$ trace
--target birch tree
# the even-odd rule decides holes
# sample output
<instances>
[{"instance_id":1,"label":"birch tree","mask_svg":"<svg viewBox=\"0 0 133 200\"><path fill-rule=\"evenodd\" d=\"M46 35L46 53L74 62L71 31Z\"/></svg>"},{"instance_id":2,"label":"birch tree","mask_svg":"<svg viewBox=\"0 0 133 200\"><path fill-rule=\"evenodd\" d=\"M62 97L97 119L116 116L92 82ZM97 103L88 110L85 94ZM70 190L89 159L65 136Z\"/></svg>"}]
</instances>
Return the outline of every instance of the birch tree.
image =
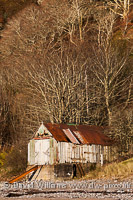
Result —
<instances>
[{"instance_id":1,"label":"birch tree","mask_svg":"<svg viewBox=\"0 0 133 200\"><path fill-rule=\"evenodd\" d=\"M115 41L113 35L113 29L115 21L115 16L107 11L105 13L99 12L94 20L95 22L91 28L86 19L85 24L80 23L84 21L82 17L84 15L83 11L88 10L84 8L80 1L72 1L77 4L65 4L65 1L58 1L47 1L44 7L34 6L30 6L22 11L17 17L8 22L7 27L2 33L2 38L0 43L1 47L1 65L4 66L5 73L12 84L14 89L14 96L13 101L19 116L14 119L14 123L16 128L17 121L31 133L38 125L40 121L56 123L83 123L99 125L111 125L114 111L121 108L125 109L131 101L131 78L128 73L129 68L127 64L128 54L128 48L120 41ZM85 26L92 29L91 35L85 30ZM71 29L73 34L71 39L67 38L71 34ZM92 32L95 33L92 40ZM84 38L87 38L84 43ZM75 40L74 35L77 37Z\"/></svg>"},{"instance_id":2,"label":"birch tree","mask_svg":"<svg viewBox=\"0 0 133 200\"><path fill-rule=\"evenodd\" d=\"M130 74L126 75L126 71L128 67L126 64L128 57L128 50L122 51L120 53L120 47L118 42L117 45L119 46L115 46L115 41L113 44L113 27L115 20L115 16L111 13L110 15L106 15L104 18L99 20L98 23L98 35L97 44L94 48L94 60L92 68L93 73L95 78L94 79L95 83L94 84L97 91L97 87L100 87L101 94L99 95L102 95L101 100L101 102L103 98L104 102L104 105L107 111L108 125L111 125L112 117L112 111L118 108L122 104L124 109L125 108L126 102L130 103L131 99L131 86L132 80ZM123 47L122 45L121 48Z\"/></svg>"},{"instance_id":3,"label":"birch tree","mask_svg":"<svg viewBox=\"0 0 133 200\"><path fill-rule=\"evenodd\" d=\"M112 1L109 1L108 4L110 8L111 11L117 15L121 17L124 23L124 33L125 33L128 27L129 21L130 23L129 17L129 13L130 15L132 5L133 5L131 1L129 0L116 0Z\"/></svg>"},{"instance_id":4,"label":"birch tree","mask_svg":"<svg viewBox=\"0 0 133 200\"><path fill-rule=\"evenodd\" d=\"M35 66L33 65L27 66L26 74L28 75L25 80L22 75L22 78L26 84L27 94L32 96L32 101L29 105L30 109L35 111L36 110L39 115L40 121L42 117L53 123L80 123L84 120L85 98L84 96L85 90L84 80L85 76L84 71L87 63L83 62L79 67L78 59L73 60L73 59L69 57L63 58L56 56L56 61L52 57L50 62L48 58L47 69L43 65Z\"/></svg>"},{"instance_id":5,"label":"birch tree","mask_svg":"<svg viewBox=\"0 0 133 200\"><path fill-rule=\"evenodd\" d=\"M83 56L81 51L79 54L76 48L73 49L70 43L62 39L66 36L62 36L64 29L61 25L58 27L56 23L60 21L52 14L53 7L50 11L47 7L39 8L35 6L32 6L25 9L19 16L8 23L7 27L2 34L1 47L2 54L1 55L2 65L7 68L6 72L12 81L14 80L14 87L16 91L26 94L27 100L27 105L23 105L27 114L27 124L31 125L31 121L39 122L42 118L46 121L61 123L73 122L74 123L80 123L84 121L86 117L85 115L86 111L85 107L87 104L86 92L87 88L84 81L86 77L85 73L87 66L87 58ZM63 15L63 11L62 9L61 15ZM31 119L28 119L30 115Z\"/></svg>"},{"instance_id":6,"label":"birch tree","mask_svg":"<svg viewBox=\"0 0 133 200\"><path fill-rule=\"evenodd\" d=\"M110 1L109 4L110 5L114 8L111 8L112 12L114 12L116 14L120 15L123 19L125 22L127 20L131 5L132 5L130 0L113 0L115 1Z\"/></svg>"}]
</instances>

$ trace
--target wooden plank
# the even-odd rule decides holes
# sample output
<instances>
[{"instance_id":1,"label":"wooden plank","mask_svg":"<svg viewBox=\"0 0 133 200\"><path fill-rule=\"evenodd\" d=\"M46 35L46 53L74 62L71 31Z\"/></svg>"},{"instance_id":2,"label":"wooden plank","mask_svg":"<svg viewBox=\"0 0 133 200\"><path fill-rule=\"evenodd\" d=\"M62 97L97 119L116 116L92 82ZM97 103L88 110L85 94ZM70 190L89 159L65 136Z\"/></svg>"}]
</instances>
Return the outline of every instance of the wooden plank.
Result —
<instances>
[{"instance_id":1,"label":"wooden plank","mask_svg":"<svg viewBox=\"0 0 133 200\"><path fill-rule=\"evenodd\" d=\"M86 154L91 154L95 155L99 153L91 152L83 152Z\"/></svg>"},{"instance_id":2,"label":"wooden plank","mask_svg":"<svg viewBox=\"0 0 133 200\"><path fill-rule=\"evenodd\" d=\"M87 160L84 158L70 158L75 161L82 160Z\"/></svg>"},{"instance_id":3,"label":"wooden plank","mask_svg":"<svg viewBox=\"0 0 133 200\"><path fill-rule=\"evenodd\" d=\"M80 163L76 163L76 166L79 172L81 177L85 175L85 174L82 167Z\"/></svg>"},{"instance_id":4,"label":"wooden plank","mask_svg":"<svg viewBox=\"0 0 133 200\"><path fill-rule=\"evenodd\" d=\"M79 164L78 164L82 174L83 177L85 174L82 166L80 162Z\"/></svg>"},{"instance_id":5,"label":"wooden plank","mask_svg":"<svg viewBox=\"0 0 133 200\"><path fill-rule=\"evenodd\" d=\"M13 183L17 181L25 176L31 172L37 170L40 166L37 165L35 166L22 174L13 179L9 181L9 183Z\"/></svg>"},{"instance_id":6,"label":"wooden plank","mask_svg":"<svg viewBox=\"0 0 133 200\"><path fill-rule=\"evenodd\" d=\"M28 145L28 165L35 165L35 140L30 140L29 144Z\"/></svg>"}]
</instances>

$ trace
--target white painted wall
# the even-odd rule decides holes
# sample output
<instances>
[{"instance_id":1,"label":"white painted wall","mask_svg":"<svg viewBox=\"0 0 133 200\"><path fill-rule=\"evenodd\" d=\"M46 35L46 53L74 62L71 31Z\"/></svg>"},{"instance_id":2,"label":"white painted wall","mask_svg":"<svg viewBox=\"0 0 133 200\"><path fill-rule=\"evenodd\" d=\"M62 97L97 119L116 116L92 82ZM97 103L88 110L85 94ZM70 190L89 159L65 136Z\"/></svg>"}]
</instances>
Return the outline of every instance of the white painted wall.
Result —
<instances>
[{"instance_id":1,"label":"white painted wall","mask_svg":"<svg viewBox=\"0 0 133 200\"><path fill-rule=\"evenodd\" d=\"M35 152L35 145L34 140L30 140L29 144L28 145L28 164L30 165L34 165L35 163L35 153L32 152Z\"/></svg>"},{"instance_id":2,"label":"white painted wall","mask_svg":"<svg viewBox=\"0 0 133 200\"><path fill-rule=\"evenodd\" d=\"M58 163L71 163L75 161L78 162L85 163L89 162L94 163L101 163L102 166L103 162L103 158L104 160L103 153L103 147L100 146L102 145L86 145L88 144L82 145L76 145L72 143L62 142L58 142L53 138L51 137L50 139L34 140L34 139L29 142L28 147L28 164L31 165L45 165L50 164L50 165Z\"/></svg>"}]
</instances>

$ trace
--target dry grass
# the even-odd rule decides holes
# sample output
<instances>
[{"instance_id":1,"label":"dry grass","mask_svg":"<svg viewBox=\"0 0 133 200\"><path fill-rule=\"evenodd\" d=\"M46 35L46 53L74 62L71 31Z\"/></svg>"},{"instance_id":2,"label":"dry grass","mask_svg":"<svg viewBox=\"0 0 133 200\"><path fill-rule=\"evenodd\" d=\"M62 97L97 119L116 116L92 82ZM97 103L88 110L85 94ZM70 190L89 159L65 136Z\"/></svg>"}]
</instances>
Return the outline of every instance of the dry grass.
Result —
<instances>
[{"instance_id":1,"label":"dry grass","mask_svg":"<svg viewBox=\"0 0 133 200\"><path fill-rule=\"evenodd\" d=\"M21 173L26 170L27 163L27 159L26 154L27 150L25 147L25 149L23 148L21 152L20 149L16 147L16 148L9 150L11 151L7 153L3 151L3 152L0 153L0 180L2 181L6 181L12 177L15 176L19 175Z\"/></svg>"},{"instance_id":2,"label":"dry grass","mask_svg":"<svg viewBox=\"0 0 133 200\"><path fill-rule=\"evenodd\" d=\"M85 179L90 179L97 178L95 179L108 178L110 179L115 178L125 178L131 176L133 173L133 158L132 158L130 159L129 159L119 163L113 163L106 165L102 167L98 167L93 171L92 171L88 174L85 176Z\"/></svg>"}]
</instances>

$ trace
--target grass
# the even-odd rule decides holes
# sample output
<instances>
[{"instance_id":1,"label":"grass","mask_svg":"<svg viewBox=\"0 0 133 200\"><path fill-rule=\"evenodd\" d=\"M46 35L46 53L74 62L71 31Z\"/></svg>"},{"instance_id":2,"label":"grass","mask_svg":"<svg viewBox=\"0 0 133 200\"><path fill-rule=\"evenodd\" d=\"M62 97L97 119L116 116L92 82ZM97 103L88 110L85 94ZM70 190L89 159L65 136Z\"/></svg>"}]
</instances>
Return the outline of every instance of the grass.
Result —
<instances>
[{"instance_id":1,"label":"grass","mask_svg":"<svg viewBox=\"0 0 133 200\"><path fill-rule=\"evenodd\" d=\"M133 173L133 158L130 158L130 159L123 161L119 163L116 163L116 162L108 164L102 167L98 166L95 170L89 172L85 177L85 179L94 179L109 178L109 179L116 178L125 178L131 176Z\"/></svg>"},{"instance_id":2,"label":"grass","mask_svg":"<svg viewBox=\"0 0 133 200\"><path fill-rule=\"evenodd\" d=\"M117 163L118 162L111 163L106 165L102 167L97 165L96 168L92 165L90 172L82 179L99 179L104 178L108 179L117 178L123 178L130 177L133 173L133 158L130 158L130 159ZM21 173L26 170L25 169L26 163L24 163L25 159L21 158L20 152L16 150L16 151L10 153L9 155L5 152L1 152L0 155L0 180L6 180ZM6 166L6 164L8 160L8 164ZM22 156L24 154L23 152Z\"/></svg>"}]
</instances>

